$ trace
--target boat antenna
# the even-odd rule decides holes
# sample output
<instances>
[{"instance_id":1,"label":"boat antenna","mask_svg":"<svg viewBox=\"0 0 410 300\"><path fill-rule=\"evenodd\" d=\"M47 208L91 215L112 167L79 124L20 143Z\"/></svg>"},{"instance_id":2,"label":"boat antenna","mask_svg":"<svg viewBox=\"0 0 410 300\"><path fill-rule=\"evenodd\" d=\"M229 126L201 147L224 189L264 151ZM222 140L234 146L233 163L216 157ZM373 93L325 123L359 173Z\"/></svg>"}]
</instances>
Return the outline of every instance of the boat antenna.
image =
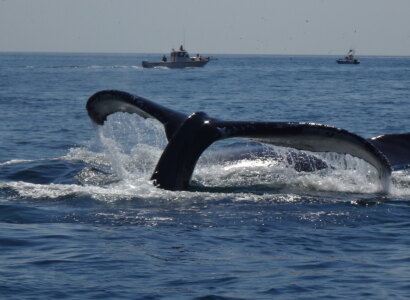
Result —
<instances>
[{"instance_id":1,"label":"boat antenna","mask_svg":"<svg viewBox=\"0 0 410 300\"><path fill-rule=\"evenodd\" d=\"M185 50L186 48L185 40L186 34L185 27L183 27L183 46Z\"/></svg>"}]
</instances>

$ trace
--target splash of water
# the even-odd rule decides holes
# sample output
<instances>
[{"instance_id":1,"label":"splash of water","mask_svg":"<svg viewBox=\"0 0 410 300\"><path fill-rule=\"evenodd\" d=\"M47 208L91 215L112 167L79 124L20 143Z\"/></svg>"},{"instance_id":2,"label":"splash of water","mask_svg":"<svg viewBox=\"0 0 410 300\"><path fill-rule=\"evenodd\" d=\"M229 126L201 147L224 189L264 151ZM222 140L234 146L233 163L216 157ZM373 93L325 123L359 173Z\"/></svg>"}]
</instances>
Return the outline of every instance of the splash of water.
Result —
<instances>
[{"instance_id":1,"label":"splash of water","mask_svg":"<svg viewBox=\"0 0 410 300\"><path fill-rule=\"evenodd\" d=\"M286 159L290 149L275 147L270 147L264 150L262 157L255 154L243 159L233 159L225 161L210 159L216 151L212 148L206 151L195 169L192 180L193 190L173 192L155 188L149 179L167 142L162 125L155 120L141 118L137 116L119 113L110 116L104 126L97 128L97 139L88 148L72 148L66 156L58 159L82 161L86 166L75 176L80 184L39 184L19 182L2 183L1 188L10 188L17 191L21 197L42 198L57 198L73 194L77 195L86 194L96 199L107 201L130 198L157 199L201 199L201 201L230 197L239 201L243 200L260 201L291 199L288 195L325 192L360 193L378 193L382 187L376 170L364 161L350 156L331 153L318 154L308 153L324 161L329 167L311 172L299 172L295 170L293 162ZM410 177L408 172L394 172L393 185L389 195L403 197L410 195ZM233 148L247 147L247 141L235 142ZM25 161L9 161L3 165L22 163ZM276 154L269 157L269 153Z\"/></svg>"},{"instance_id":2,"label":"splash of water","mask_svg":"<svg viewBox=\"0 0 410 300\"><path fill-rule=\"evenodd\" d=\"M364 161L349 155L343 155L332 153L315 154L310 152L309 156L315 156L327 164L328 168L310 172L297 172L294 167L294 161L287 159L290 149L269 146L264 149L262 157L255 154L246 159L223 161L216 161L208 158L213 155L212 146L199 161L192 178L194 186L214 188L224 186L226 191L247 191L251 193L257 190L269 191L288 190L329 191L353 193L377 193L384 188L386 183L380 181L376 170ZM131 188L138 186L143 186L158 190L149 183L149 179L161 154L167 143L162 125L154 119L143 119L135 115L121 114L114 114L108 118L106 124L98 129L99 140L102 146L105 161L111 166L111 170L122 184ZM235 142L235 148L246 147L247 142ZM274 154L269 157L270 153Z\"/></svg>"}]
</instances>

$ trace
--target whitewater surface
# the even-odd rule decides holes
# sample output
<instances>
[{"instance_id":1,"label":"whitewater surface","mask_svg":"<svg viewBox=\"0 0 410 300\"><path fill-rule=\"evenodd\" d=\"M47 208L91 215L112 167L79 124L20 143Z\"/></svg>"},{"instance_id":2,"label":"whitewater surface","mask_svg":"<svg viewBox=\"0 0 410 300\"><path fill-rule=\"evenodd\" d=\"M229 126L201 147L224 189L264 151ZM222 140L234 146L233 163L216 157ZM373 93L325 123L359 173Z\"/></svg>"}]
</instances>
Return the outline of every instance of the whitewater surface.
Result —
<instances>
[{"instance_id":1,"label":"whitewater surface","mask_svg":"<svg viewBox=\"0 0 410 300\"><path fill-rule=\"evenodd\" d=\"M171 192L156 188L150 180L153 171L167 143L162 124L152 119L146 119L127 114L119 113L109 117L104 126L95 127L96 135L93 141L87 147L71 148L66 155L55 159L27 160L13 160L2 163L3 166L22 165L36 165L37 168L60 163L70 164L75 163L78 168L71 184L48 182L44 184L25 182L10 182L2 185L16 191L21 197L42 198L56 198L72 194L85 194L96 199L114 201L119 199L138 197L153 199L166 199L176 201L186 198L198 197L205 200L222 199L240 194L240 200L259 201L274 198L279 194L278 201L284 201L283 193L301 192L305 194L323 192L346 193L345 197L349 202L349 194L381 194L381 186L375 169L364 161L350 156L331 153L308 153L319 158L327 164L327 168L310 172L299 172L294 169L293 164L285 158L290 149L265 145L264 155L250 151L250 158L236 160L231 157L225 161L217 156L213 159L213 152L219 153L242 149L246 152L250 141L239 140L219 142L206 151L198 163L193 176L191 187L188 191ZM410 190L407 186L410 179L407 171L394 172L392 179L393 185L386 197L405 197L410 195ZM290 196L290 201L294 201L294 197ZM269 157L268 152L275 154Z\"/></svg>"}]
</instances>

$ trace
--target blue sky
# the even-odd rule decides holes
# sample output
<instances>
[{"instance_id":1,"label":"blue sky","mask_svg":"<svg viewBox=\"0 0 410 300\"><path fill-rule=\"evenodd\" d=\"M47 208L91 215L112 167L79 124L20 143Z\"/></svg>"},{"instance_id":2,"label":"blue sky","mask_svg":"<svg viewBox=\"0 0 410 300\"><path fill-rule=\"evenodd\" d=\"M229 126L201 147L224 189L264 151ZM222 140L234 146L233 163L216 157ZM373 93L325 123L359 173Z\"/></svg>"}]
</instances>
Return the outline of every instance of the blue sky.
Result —
<instances>
[{"instance_id":1,"label":"blue sky","mask_svg":"<svg viewBox=\"0 0 410 300\"><path fill-rule=\"evenodd\" d=\"M206 0L70 0L0 0L0 51L95 52L156 53L164 53L184 42L187 49L194 53L210 53L295 54L344 54L350 48L355 48L358 55L410 55L410 0Z\"/></svg>"}]
</instances>

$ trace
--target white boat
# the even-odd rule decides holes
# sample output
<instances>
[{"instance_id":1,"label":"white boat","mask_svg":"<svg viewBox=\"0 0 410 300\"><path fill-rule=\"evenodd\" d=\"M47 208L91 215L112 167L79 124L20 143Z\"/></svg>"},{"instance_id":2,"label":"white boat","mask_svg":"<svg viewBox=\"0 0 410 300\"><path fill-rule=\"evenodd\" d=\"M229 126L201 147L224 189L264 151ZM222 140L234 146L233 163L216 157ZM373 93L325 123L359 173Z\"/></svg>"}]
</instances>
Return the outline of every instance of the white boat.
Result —
<instances>
[{"instance_id":1,"label":"white boat","mask_svg":"<svg viewBox=\"0 0 410 300\"><path fill-rule=\"evenodd\" d=\"M356 58L355 60L354 55L355 53L353 49L350 49L346 56L344 58L338 59L335 61L339 64L360 64L360 63Z\"/></svg>"},{"instance_id":2,"label":"white boat","mask_svg":"<svg viewBox=\"0 0 410 300\"><path fill-rule=\"evenodd\" d=\"M198 54L194 57L190 57L188 52L184 49L182 44L178 50L172 49L172 53L171 51L170 56L169 62L167 57L164 55L161 61L156 62L142 61L142 66L145 68L163 67L170 68L191 68L202 67L206 65L210 61L210 57L204 58Z\"/></svg>"}]
</instances>

